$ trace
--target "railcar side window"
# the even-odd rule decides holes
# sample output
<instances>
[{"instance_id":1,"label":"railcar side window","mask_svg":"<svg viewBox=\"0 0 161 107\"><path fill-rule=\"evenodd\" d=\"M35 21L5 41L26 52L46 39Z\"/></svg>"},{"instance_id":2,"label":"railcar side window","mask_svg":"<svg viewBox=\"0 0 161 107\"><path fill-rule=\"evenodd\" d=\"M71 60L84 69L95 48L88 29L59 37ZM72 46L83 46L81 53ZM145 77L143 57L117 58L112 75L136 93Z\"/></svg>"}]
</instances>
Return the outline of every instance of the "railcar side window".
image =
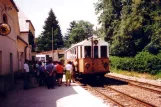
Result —
<instances>
[{"instance_id":1,"label":"railcar side window","mask_svg":"<svg viewBox=\"0 0 161 107\"><path fill-rule=\"evenodd\" d=\"M82 46L80 46L80 58L82 58Z\"/></svg>"},{"instance_id":2,"label":"railcar side window","mask_svg":"<svg viewBox=\"0 0 161 107\"><path fill-rule=\"evenodd\" d=\"M76 56L76 48L74 48L74 53Z\"/></svg>"},{"instance_id":3,"label":"railcar side window","mask_svg":"<svg viewBox=\"0 0 161 107\"><path fill-rule=\"evenodd\" d=\"M98 46L94 46L94 58L98 58Z\"/></svg>"},{"instance_id":4,"label":"railcar side window","mask_svg":"<svg viewBox=\"0 0 161 107\"><path fill-rule=\"evenodd\" d=\"M101 46L101 58L107 57L107 46Z\"/></svg>"},{"instance_id":5,"label":"railcar side window","mask_svg":"<svg viewBox=\"0 0 161 107\"><path fill-rule=\"evenodd\" d=\"M91 46L85 46L85 58L90 58L91 56Z\"/></svg>"},{"instance_id":6,"label":"railcar side window","mask_svg":"<svg viewBox=\"0 0 161 107\"><path fill-rule=\"evenodd\" d=\"M74 58L76 58L77 57L76 52L76 48L74 48Z\"/></svg>"}]
</instances>

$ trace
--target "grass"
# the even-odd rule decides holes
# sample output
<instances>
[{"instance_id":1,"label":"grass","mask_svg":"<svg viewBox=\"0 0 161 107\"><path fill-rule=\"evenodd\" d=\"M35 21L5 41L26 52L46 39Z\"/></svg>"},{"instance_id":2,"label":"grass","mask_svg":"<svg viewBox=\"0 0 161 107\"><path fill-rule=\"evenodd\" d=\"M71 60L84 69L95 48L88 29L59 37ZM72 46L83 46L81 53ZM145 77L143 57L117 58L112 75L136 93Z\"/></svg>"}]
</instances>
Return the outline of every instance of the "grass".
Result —
<instances>
[{"instance_id":1,"label":"grass","mask_svg":"<svg viewBox=\"0 0 161 107\"><path fill-rule=\"evenodd\" d=\"M150 79L154 80L161 79L161 72L157 73L158 74L153 75L146 73L139 73L135 71L131 71L119 70L113 68L112 67L110 71L116 73L125 75L135 77L141 78Z\"/></svg>"}]
</instances>

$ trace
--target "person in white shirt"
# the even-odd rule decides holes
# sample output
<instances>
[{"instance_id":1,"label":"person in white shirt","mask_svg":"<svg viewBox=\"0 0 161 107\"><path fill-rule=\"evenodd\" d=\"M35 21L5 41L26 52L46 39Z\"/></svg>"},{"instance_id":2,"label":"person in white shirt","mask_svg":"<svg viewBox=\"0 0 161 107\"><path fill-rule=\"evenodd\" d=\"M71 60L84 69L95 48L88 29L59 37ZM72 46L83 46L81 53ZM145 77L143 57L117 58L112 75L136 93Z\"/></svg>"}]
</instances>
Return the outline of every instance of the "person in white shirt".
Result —
<instances>
[{"instance_id":1,"label":"person in white shirt","mask_svg":"<svg viewBox=\"0 0 161 107\"><path fill-rule=\"evenodd\" d=\"M30 89L29 88L29 69L28 60L26 60L24 64L24 90Z\"/></svg>"},{"instance_id":2,"label":"person in white shirt","mask_svg":"<svg viewBox=\"0 0 161 107\"><path fill-rule=\"evenodd\" d=\"M66 86L69 85L70 87L70 83L73 69L71 61L70 60L66 66L65 65L66 75Z\"/></svg>"},{"instance_id":3,"label":"person in white shirt","mask_svg":"<svg viewBox=\"0 0 161 107\"><path fill-rule=\"evenodd\" d=\"M25 61L24 66L24 71L28 73L29 73L29 70L28 61Z\"/></svg>"}]
</instances>

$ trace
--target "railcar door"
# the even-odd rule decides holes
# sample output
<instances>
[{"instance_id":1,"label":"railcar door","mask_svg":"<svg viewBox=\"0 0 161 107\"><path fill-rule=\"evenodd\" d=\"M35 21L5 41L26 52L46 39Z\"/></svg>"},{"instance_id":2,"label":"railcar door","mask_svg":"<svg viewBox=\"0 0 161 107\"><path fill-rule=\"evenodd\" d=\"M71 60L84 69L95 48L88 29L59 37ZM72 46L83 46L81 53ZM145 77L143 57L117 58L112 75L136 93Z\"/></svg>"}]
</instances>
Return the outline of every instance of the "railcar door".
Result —
<instances>
[{"instance_id":1,"label":"railcar door","mask_svg":"<svg viewBox=\"0 0 161 107\"><path fill-rule=\"evenodd\" d=\"M93 63L92 53L93 55L92 48L91 46L84 46L84 59L83 57L84 61L84 65L83 63L84 67L84 72L82 73L87 74L92 74L94 69L93 70L93 65L92 61Z\"/></svg>"},{"instance_id":2,"label":"railcar door","mask_svg":"<svg viewBox=\"0 0 161 107\"><path fill-rule=\"evenodd\" d=\"M100 46L97 48L101 48L97 50L101 50L99 51L96 50L98 49L94 49L94 55L96 53L97 54L98 51L99 57L97 59L97 55L95 55L94 56L94 61L93 59L94 63L93 62L94 71L98 73L98 74L101 73L99 74L106 73L109 71L109 64L108 51L108 47L104 45L105 46Z\"/></svg>"}]
</instances>

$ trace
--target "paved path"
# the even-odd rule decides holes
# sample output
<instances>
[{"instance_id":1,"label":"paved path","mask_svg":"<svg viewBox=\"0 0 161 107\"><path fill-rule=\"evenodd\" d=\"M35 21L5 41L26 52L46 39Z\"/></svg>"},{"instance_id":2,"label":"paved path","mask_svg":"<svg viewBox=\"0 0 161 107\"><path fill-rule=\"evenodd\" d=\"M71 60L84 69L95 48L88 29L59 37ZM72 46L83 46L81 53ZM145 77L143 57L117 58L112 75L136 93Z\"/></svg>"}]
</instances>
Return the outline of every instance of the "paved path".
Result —
<instances>
[{"instance_id":1,"label":"paved path","mask_svg":"<svg viewBox=\"0 0 161 107\"><path fill-rule=\"evenodd\" d=\"M107 105L103 104L103 101L93 96L82 88L76 84L72 84L72 86L67 87L64 85L60 87L56 87L56 89L48 89L45 87L41 87L33 88L28 90L24 90L22 89L22 85L18 87L14 90L11 92L9 92L9 95L4 99L0 101L0 107L107 107Z\"/></svg>"}]
</instances>

